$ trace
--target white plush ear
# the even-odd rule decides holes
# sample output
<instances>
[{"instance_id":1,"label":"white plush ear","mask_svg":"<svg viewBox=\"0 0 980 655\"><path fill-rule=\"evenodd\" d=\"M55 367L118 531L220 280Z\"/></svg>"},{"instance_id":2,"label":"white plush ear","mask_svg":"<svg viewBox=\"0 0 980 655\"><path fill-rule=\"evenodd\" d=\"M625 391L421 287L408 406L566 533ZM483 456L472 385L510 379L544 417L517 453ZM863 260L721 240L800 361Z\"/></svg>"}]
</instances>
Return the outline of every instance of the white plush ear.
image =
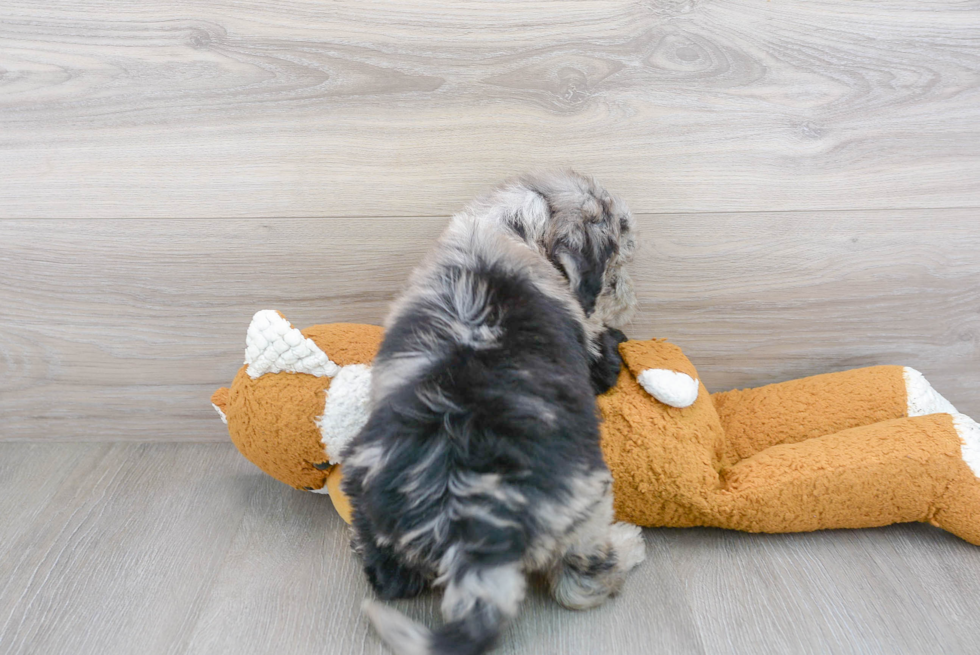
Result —
<instances>
[{"instance_id":1,"label":"white plush ear","mask_svg":"<svg viewBox=\"0 0 980 655\"><path fill-rule=\"evenodd\" d=\"M644 389L652 396L666 405L677 408L686 408L693 404L698 397L699 389L699 382L686 374L666 369L648 369L643 371L637 376L637 380Z\"/></svg>"},{"instance_id":2,"label":"white plush ear","mask_svg":"<svg viewBox=\"0 0 980 655\"><path fill-rule=\"evenodd\" d=\"M288 372L309 374L321 377L333 377L340 369L313 341L305 337L275 310L262 310L255 314L247 331L245 357L248 375L254 379L268 373Z\"/></svg>"}]
</instances>

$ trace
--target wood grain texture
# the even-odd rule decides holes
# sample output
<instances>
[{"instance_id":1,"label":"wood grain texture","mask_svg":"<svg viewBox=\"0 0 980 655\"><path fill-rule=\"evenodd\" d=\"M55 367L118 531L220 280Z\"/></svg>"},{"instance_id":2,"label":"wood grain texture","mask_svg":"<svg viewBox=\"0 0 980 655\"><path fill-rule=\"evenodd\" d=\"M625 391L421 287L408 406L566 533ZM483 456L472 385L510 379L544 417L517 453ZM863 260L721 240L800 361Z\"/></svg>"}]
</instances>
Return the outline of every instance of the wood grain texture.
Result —
<instances>
[{"instance_id":1,"label":"wood grain texture","mask_svg":"<svg viewBox=\"0 0 980 655\"><path fill-rule=\"evenodd\" d=\"M5 0L0 18L0 217L120 217L421 216L447 214L500 178L535 167L572 166L596 174L641 212L740 211L978 206L980 195L980 6L969 0L922 3L916 0L791 2L677 0L497 3L493 2L265 0L132 2L124 0Z\"/></svg>"},{"instance_id":2,"label":"wood grain texture","mask_svg":"<svg viewBox=\"0 0 980 655\"><path fill-rule=\"evenodd\" d=\"M962 411L976 416L980 409L980 210L868 212L654 216L642 220L646 244L637 257L636 273L641 312L629 334L637 338L666 337L686 350L710 391L762 385L820 373L881 364L896 364L917 368Z\"/></svg>"},{"instance_id":3,"label":"wood grain texture","mask_svg":"<svg viewBox=\"0 0 980 655\"><path fill-rule=\"evenodd\" d=\"M709 653L839 653L886 654L907 652L968 653L976 648L977 627L971 619L959 624L947 612L951 606L976 616L980 598L974 591L965 592L965 586L977 580L978 563L976 548L924 525L916 524L869 530L839 530L805 534L752 537L738 533L703 529L670 531L667 538L677 577L684 581L690 607ZM943 578L964 576L957 586L945 585ZM941 561L952 568L943 570L935 564ZM941 614L953 620L936 620ZM917 563L920 555L927 564Z\"/></svg>"},{"instance_id":4,"label":"wood grain texture","mask_svg":"<svg viewBox=\"0 0 980 655\"><path fill-rule=\"evenodd\" d=\"M432 219L155 221L19 220L0 222L0 439L225 440L228 435L207 401L214 389L229 384L241 362L245 330L255 310L276 307L298 326L335 321L380 323L392 299L446 222ZM975 210L675 215L639 216L642 244L634 268L641 310L628 332L635 338L667 337L685 349L711 391L758 385L819 373L877 364L902 364L920 369L961 411L980 417L980 233Z\"/></svg>"},{"instance_id":5,"label":"wood grain texture","mask_svg":"<svg viewBox=\"0 0 980 655\"><path fill-rule=\"evenodd\" d=\"M132 652L154 655L305 653L389 654L356 608L371 593L348 542L348 531L325 497L296 491L259 473L228 444L4 444L0 444L0 512L17 520L0 523L0 652L87 655ZM980 625L980 550L926 524L790 535L753 535L709 529L645 530L649 558L630 578L622 594L593 612L562 611L536 583L495 654L616 655L740 653L793 655L815 653L907 654L972 652ZM438 623L438 593L395 605L430 626ZM35 503L23 491L28 487L42 489ZM52 482L48 473L57 466L62 475ZM35 507L23 511L19 496Z\"/></svg>"},{"instance_id":6,"label":"wood grain texture","mask_svg":"<svg viewBox=\"0 0 980 655\"><path fill-rule=\"evenodd\" d=\"M51 446L4 444L4 451L31 448L25 468L39 473L63 456L59 450L77 453L78 463L62 468L54 479L36 474L26 488L54 491L44 508L29 522L3 523L0 532L16 529L0 556L12 569L0 591L0 653L84 653L171 652L196 621L197 615L242 518L248 480L242 473L254 468L224 443L177 448L171 445L60 444ZM17 480L2 479L3 498L18 491Z\"/></svg>"}]
</instances>

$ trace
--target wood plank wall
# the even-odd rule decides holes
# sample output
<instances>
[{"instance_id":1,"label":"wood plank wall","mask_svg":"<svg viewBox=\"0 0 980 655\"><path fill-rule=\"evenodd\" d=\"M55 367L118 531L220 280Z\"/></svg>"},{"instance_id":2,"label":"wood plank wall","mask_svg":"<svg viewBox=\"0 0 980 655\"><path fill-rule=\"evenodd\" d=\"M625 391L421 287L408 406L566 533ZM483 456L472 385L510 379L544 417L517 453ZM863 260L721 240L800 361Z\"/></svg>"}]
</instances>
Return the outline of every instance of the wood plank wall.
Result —
<instances>
[{"instance_id":1,"label":"wood plank wall","mask_svg":"<svg viewBox=\"0 0 980 655\"><path fill-rule=\"evenodd\" d=\"M0 434L7 439L63 439L222 440L227 435L207 401L213 390L230 382L242 359L245 328L255 309L277 308L299 327L327 321L380 322L387 305L446 221L441 218L408 219L12 220L0 222L1 332ZM881 363L907 364L920 369L960 410L980 416L980 260L980 237L974 210L640 215L643 240L635 277L642 308L629 332L636 338L668 337L686 349L710 390L762 384L821 372Z\"/></svg>"},{"instance_id":2,"label":"wood plank wall","mask_svg":"<svg viewBox=\"0 0 980 655\"><path fill-rule=\"evenodd\" d=\"M711 390L759 384L867 364L898 363L916 366L962 410L980 417L980 8L976 2L688 0L636 2L380 2L156 0L5 0L0 18L0 439L225 440L206 398L229 380L240 362L245 326L255 309L277 307L298 325L337 320L375 322L451 212L502 177L531 168L571 166L595 175L627 199L640 220L644 245L635 269L643 307L631 336L667 336L687 349Z\"/></svg>"}]
</instances>

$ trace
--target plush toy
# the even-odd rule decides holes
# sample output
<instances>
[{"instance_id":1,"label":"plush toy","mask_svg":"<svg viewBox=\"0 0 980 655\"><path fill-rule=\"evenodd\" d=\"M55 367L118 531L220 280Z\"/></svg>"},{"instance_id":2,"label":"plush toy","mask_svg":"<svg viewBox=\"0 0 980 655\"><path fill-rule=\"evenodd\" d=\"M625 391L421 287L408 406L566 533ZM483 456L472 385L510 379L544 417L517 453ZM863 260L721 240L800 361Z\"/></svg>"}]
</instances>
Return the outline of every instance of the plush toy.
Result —
<instances>
[{"instance_id":1,"label":"plush toy","mask_svg":"<svg viewBox=\"0 0 980 655\"><path fill-rule=\"evenodd\" d=\"M245 362L229 388L218 389L211 397L213 405L227 425L233 442L241 453L267 474L293 487L319 493L329 493L336 509L346 521L350 523L350 505L340 490L341 472L338 466L343 448L367 421L370 389L370 365L381 343L383 332L378 326L341 323L315 326L302 331L295 329L279 312L264 310L256 313L247 331Z\"/></svg>"},{"instance_id":2,"label":"plush toy","mask_svg":"<svg viewBox=\"0 0 980 655\"><path fill-rule=\"evenodd\" d=\"M980 546L980 425L955 410L916 370L898 366L881 366L821 375L753 389L708 394L691 363L677 347L663 340L628 341L619 346L625 364L615 387L599 398L603 451L614 478L616 518L643 526L714 526L754 532L785 532L880 526L900 522L927 521ZM300 332L275 311L258 312L248 331L245 363L229 389L218 389L212 399L239 450L265 472L294 487L322 493L325 487L340 514L349 522L351 510L339 488L343 447L367 421L370 390L370 363L382 339L380 327L346 324L320 325Z\"/></svg>"}]
</instances>

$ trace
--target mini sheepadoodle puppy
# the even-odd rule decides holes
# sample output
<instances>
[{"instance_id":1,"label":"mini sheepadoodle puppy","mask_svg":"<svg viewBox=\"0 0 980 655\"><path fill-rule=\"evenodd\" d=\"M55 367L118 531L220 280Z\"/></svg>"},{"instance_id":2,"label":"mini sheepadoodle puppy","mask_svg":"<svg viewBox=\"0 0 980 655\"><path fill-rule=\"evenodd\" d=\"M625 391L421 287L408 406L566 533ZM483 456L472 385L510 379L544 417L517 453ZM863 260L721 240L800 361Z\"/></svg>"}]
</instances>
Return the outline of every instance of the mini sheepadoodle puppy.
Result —
<instances>
[{"instance_id":1,"label":"mini sheepadoodle puppy","mask_svg":"<svg viewBox=\"0 0 980 655\"><path fill-rule=\"evenodd\" d=\"M558 603L574 609L592 608L620 588L629 570L644 559L644 545L638 527L613 522L611 478L601 453L595 396L615 383L621 364L616 347L624 338L617 328L628 320L637 302L624 267L634 251L633 220L626 206L591 179L574 173L523 176L494 190L454 217L432 252L411 277L407 292L396 302L386 322L386 334L372 371L372 412L365 427L347 449L343 487L353 506L354 548L362 555L368 579L383 600L415 596L431 585L445 587L441 609L447 623L433 632L380 603L366 602L365 609L380 634L397 653L480 654L491 647L506 621L516 615L530 573L543 572Z\"/></svg>"}]
</instances>

